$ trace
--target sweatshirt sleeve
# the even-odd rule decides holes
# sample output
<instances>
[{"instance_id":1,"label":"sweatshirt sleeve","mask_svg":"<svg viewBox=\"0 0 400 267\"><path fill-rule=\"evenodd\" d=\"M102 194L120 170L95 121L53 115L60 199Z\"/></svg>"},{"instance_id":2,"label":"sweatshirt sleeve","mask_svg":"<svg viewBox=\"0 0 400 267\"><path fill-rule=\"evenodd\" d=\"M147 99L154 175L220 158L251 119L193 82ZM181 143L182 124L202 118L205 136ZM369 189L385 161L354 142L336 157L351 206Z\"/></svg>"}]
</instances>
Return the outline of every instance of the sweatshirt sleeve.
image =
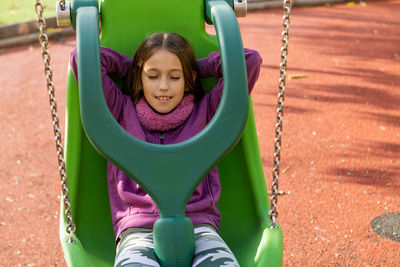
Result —
<instances>
[{"instance_id":1,"label":"sweatshirt sleeve","mask_svg":"<svg viewBox=\"0 0 400 267\"><path fill-rule=\"evenodd\" d=\"M216 111L220 102L222 96L223 82L221 61L220 56L220 52L212 52L208 57L200 59L198 61L199 74L200 78L216 77L221 79L219 80L210 93L209 93L204 97L209 97L209 117L212 117ZM247 49L245 47L244 52L246 66L249 94L250 94L259 76L262 59L259 53L255 50Z\"/></svg>"},{"instance_id":2,"label":"sweatshirt sleeve","mask_svg":"<svg viewBox=\"0 0 400 267\"><path fill-rule=\"evenodd\" d=\"M127 100L127 96L123 94L110 77L110 75L117 78L121 78L125 76L128 72L132 61L128 56L119 53L109 48L104 47L100 47L100 53L101 67L102 77L103 91L106 102L109 108L115 119L119 119L118 118L123 107ZM70 59L70 66L75 77L78 82L77 61L77 57L76 48L71 52Z\"/></svg>"}]
</instances>

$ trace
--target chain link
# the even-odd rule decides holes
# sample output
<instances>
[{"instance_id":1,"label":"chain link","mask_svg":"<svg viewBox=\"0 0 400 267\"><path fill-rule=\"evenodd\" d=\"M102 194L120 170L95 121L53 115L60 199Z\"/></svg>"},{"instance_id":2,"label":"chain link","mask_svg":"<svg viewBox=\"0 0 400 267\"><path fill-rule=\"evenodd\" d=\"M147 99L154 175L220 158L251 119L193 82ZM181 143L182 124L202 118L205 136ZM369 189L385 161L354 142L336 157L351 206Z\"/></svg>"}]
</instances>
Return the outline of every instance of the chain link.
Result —
<instances>
[{"instance_id":1,"label":"chain link","mask_svg":"<svg viewBox=\"0 0 400 267\"><path fill-rule=\"evenodd\" d=\"M276 224L276 220L278 216L277 206L279 193L278 188L278 183L280 171L280 154L283 125L284 97L285 99L286 73L287 67L288 45L289 36L290 16L290 12L292 4L292 0L284 0L283 3L284 14L283 19L282 45L281 50L280 77L279 76L278 96L276 116L277 122L275 126L274 152L273 157L272 184L271 197L271 201L269 215L271 219L271 228L277 228Z\"/></svg>"},{"instance_id":2,"label":"chain link","mask_svg":"<svg viewBox=\"0 0 400 267\"><path fill-rule=\"evenodd\" d=\"M35 11L38 15L37 26L40 32L39 41L42 47L42 59L44 63L44 71L47 82L47 87L49 98L50 107L52 119L52 123L54 132L58 163L61 182L63 199L65 214L67 225L66 230L69 235L69 239L68 242L72 243L74 242L73 235L76 229L76 227L72 219L71 205L65 168L65 162L63 156L64 154L58 115L57 110L57 104L55 96L55 87L53 81L53 75L50 63L50 54L48 50L48 38L46 34L46 22L43 16L44 8L40 0L36 0L35 7Z\"/></svg>"}]
</instances>

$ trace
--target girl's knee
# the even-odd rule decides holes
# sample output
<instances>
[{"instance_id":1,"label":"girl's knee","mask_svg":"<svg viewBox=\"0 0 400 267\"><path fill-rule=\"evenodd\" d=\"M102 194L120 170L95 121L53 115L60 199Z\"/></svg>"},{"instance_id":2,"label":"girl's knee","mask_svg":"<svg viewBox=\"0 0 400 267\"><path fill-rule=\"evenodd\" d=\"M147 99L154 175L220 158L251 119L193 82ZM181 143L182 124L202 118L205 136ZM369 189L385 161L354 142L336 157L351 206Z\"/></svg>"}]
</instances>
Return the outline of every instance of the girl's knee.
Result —
<instances>
[{"instance_id":1,"label":"girl's knee","mask_svg":"<svg viewBox=\"0 0 400 267\"><path fill-rule=\"evenodd\" d=\"M195 229L196 242L195 245L195 253L194 260L192 266L194 267L198 267L231 266L240 266L234 255L227 245L214 229L210 227L206 226L207 227L199 227Z\"/></svg>"},{"instance_id":2,"label":"girl's knee","mask_svg":"<svg viewBox=\"0 0 400 267\"><path fill-rule=\"evenodd\" d=\"M153 242L152 233L130 233L123 238L118 245L116 258L115 259L114 267L161 267L154 252L153 246Z\"/></svg>"}]
</instances>

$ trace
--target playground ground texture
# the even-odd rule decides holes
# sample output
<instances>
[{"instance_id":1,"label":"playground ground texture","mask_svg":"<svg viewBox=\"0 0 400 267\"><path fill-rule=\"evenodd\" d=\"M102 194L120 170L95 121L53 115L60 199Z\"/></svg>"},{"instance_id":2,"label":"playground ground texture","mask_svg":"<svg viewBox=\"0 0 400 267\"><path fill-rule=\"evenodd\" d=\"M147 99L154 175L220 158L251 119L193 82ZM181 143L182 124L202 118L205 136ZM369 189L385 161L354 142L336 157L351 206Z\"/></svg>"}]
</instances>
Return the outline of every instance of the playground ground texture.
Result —
<instances>
[{"instance_id":1,"label":"playground ground texture","mask_svg":"<svg viewBox=\"0 0 400 267\"><path fill-rule=\"evenodd\" d=\"M400 22L398 18L400 11L400 0L360 2L325 6L293 8L292 13L282 152L280 188L285 193L279 197L278 222L283 229L284 237L283 266L400 266L400 243L378 235L372 230L370 224L373 219L383 214L400 212ZM53 134L48 105L48 99L39 44L33 44L0 50L0 238L0 266L66 266L58 238L59 222L60 188ZM268 187L271 181L272 160L278 69L280 58L282 11L277 8L250 13L239 21L245 47L257 49L263 57L261 74L252 95L259 143ZM69 37L63 41L53 41L49 47L57 92L58 105L62 128L64 131L65 87L69 53L75 45L75 37Z\"/></svg>"}]
</instances>

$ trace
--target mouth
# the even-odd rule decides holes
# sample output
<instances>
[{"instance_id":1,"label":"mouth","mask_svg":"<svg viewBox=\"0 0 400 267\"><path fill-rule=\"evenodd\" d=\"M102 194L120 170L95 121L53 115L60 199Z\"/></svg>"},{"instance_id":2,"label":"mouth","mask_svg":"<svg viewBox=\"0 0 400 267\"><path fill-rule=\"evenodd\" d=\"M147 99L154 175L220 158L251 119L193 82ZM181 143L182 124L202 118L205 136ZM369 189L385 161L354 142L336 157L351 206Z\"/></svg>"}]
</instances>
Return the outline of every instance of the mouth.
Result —
<instances>
[{"instance_id":1,"label":"mouth","mask_svg":"<svg viewBox=\"0 0 400 267\"><path fill-rule=\"evenodd\" d=\"M161 102L167 102L173 97L165 96L157 96L156 99Z\"/></svg>"}]
</instances>

